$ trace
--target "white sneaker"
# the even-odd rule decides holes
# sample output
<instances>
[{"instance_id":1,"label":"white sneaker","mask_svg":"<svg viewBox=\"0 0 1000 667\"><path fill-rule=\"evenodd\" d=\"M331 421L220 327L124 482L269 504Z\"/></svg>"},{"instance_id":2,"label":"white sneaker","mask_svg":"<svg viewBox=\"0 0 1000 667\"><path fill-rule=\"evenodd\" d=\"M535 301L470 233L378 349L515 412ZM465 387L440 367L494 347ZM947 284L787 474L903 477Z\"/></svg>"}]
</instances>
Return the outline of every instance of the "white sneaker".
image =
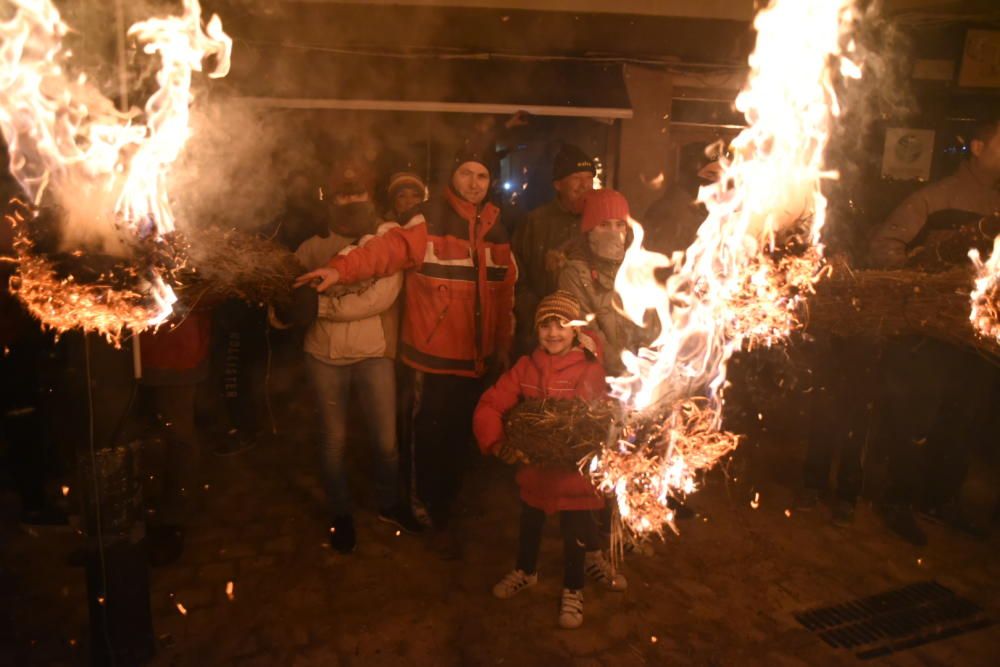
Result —
<instances>
[{"instance_id":1,"label":"white sneaker","mask_svg":"<svg viewBox=\"0 0 1000 667\"><path fill-rule=\"evenodd\" d=\"M585 571L588 576L609 590L618 592L622 592L626 590L628 585L627 580L622 574L615 572L610 561L606 559L603 552L599 551L588 551L585 556Z\"/></svg>"},{"instance_id":2,"label":"white sneaker","mask_svg":"<svg viewBox=\"0 0 1000 667\"><path fill-rule=\"evenodd\" d=\"M563 589L562 593L559 617L558 621L560 627L567 629L574 629L580 627L583 622L583 590Z\"/></svg>"},{"instance_id":3,"label":"white sneaker","mask_svg":"<svg viewBox=\"0 0 1000 667\"><path fill-rule=\"evenodd\" d=\"M506 599L512 597L524 589L536 584L538 579L537 573L529 575L519 569L515 569L504 576L492 589L493 593L497 598Z\"/></svg>"}]
</instances>

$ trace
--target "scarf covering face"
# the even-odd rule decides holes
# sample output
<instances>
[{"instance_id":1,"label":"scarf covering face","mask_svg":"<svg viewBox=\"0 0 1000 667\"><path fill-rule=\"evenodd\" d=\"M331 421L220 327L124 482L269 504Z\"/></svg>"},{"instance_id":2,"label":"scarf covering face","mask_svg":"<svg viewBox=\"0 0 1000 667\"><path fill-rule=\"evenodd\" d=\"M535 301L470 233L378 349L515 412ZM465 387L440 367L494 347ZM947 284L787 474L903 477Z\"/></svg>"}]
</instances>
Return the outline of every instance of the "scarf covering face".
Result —
<instances>
[{"instance_id":1,"label":"scarf covering face","mask_svg":"<svg viewBox=\"0 0 1000 667\"><path fill-rule=\"evenodd\" d=\"M614 231L609 229L605 230L594 228L587 234L588 244L592 253L599 258L614 262L621 262L624 258L626 247L626 234Z\"/></svg>"},{"instance_id":2,"label":"scarf covering face","mask_svg":"<svg viewBox=\"0 0 1000 667\"><path fill-rule=\"evenodd\" d=\"M357 239L367 234L374 233L376 226L376 217L374 204L368 200L363 202L353 202L341 205L334 205L330 211L330 229L335 233L348 239Z\"/></svg>"}]
</instances>

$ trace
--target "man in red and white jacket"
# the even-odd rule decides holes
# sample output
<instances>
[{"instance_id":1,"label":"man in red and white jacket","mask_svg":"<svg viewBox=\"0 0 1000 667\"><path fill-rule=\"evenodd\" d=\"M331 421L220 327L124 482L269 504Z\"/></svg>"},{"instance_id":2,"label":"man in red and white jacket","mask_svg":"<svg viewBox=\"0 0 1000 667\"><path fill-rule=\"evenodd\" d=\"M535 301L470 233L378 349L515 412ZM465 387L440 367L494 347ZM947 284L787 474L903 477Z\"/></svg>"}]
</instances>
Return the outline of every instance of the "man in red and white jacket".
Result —
<instances>
[{"instance_id":1,"label":"man in red and white jacket","mask_svg":"<svg viewBox=\"0 0 1000 667\"><path fill-rule=\"evenodd\" d=\"M406 270L400 358L415 374L415 385L419 388L414 421L416 489L436 528L446 531L460 483L470 440L472 413L482 391L482 377L492 368L506 368L513 335L513 297L517 271L506 230L500 223L500 210L487 199L493 175L498 172L493 146L466 143L456 156L449 186L437 197L401 217L402 226L376 238L352 253L332 258L327 266L302 275L296 285L313 282L320 293L335 283L353 283ZM442 533L446 554L456 556L457 546L451 533Z\"/></svg>"}]
</instances>

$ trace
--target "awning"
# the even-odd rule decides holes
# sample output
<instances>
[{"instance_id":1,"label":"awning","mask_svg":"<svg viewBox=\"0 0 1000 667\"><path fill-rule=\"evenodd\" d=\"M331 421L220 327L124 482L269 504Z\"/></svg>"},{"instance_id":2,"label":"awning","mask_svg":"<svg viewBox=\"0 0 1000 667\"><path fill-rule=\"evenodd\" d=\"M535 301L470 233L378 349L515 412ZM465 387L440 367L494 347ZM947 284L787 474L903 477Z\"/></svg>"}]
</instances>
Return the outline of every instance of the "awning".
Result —
<instances>
[{"instance_id":1,"label":"awning","mask_svg":"<svg viewBox=\"0 0 1000 667\"><path fill-rule=\"evenodd\" d=\"M523 110L536 115L587 117L610 119L633 117L621 65L569 60L520 60L501 58L470 59L465 57L360 55L285 46L267 46L238 43L233 58L233 70L227 78L238 96L248 103L277 108L330 109L508 114Z\"/></svg>"}]
</instances>

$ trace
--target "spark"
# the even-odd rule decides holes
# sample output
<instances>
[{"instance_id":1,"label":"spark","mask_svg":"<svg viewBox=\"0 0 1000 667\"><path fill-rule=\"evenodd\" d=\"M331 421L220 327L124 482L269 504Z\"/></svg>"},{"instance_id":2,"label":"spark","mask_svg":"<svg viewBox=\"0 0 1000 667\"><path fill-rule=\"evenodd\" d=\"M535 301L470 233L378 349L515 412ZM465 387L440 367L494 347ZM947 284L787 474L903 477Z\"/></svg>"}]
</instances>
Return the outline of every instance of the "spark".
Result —
<instances>
[{"instance_id":1,"label":"spark","mask_svg":"<svg viewBox=\"0 0 1000 667\"><path fill-rule=\"evenodd\" d=\"M234 600L234 581L228 581L225 588L225 592L227 597L230 601Z\"/></svg>"},{"instance_id":2,"label":"spark","mask_svg":"<svg viewBox=\"0 0 1000 667\"><path fill-rule=\"evenodd\" d=\"M750 503L751 509L758 509L760 505L760 493L755 493L753 498Z\"/></svg>"},{"instance_id":3,"label":"spark","mask_svg":"<svg viewBox=\"0 0 1000 667\"><path fill-rule=\"evenodd\" d=\"M176 606L176 607L179 612L182 616L186 616L188 612L184 605L182 603L178 602L177 601Z\"/></svg>"}]
</instances>

